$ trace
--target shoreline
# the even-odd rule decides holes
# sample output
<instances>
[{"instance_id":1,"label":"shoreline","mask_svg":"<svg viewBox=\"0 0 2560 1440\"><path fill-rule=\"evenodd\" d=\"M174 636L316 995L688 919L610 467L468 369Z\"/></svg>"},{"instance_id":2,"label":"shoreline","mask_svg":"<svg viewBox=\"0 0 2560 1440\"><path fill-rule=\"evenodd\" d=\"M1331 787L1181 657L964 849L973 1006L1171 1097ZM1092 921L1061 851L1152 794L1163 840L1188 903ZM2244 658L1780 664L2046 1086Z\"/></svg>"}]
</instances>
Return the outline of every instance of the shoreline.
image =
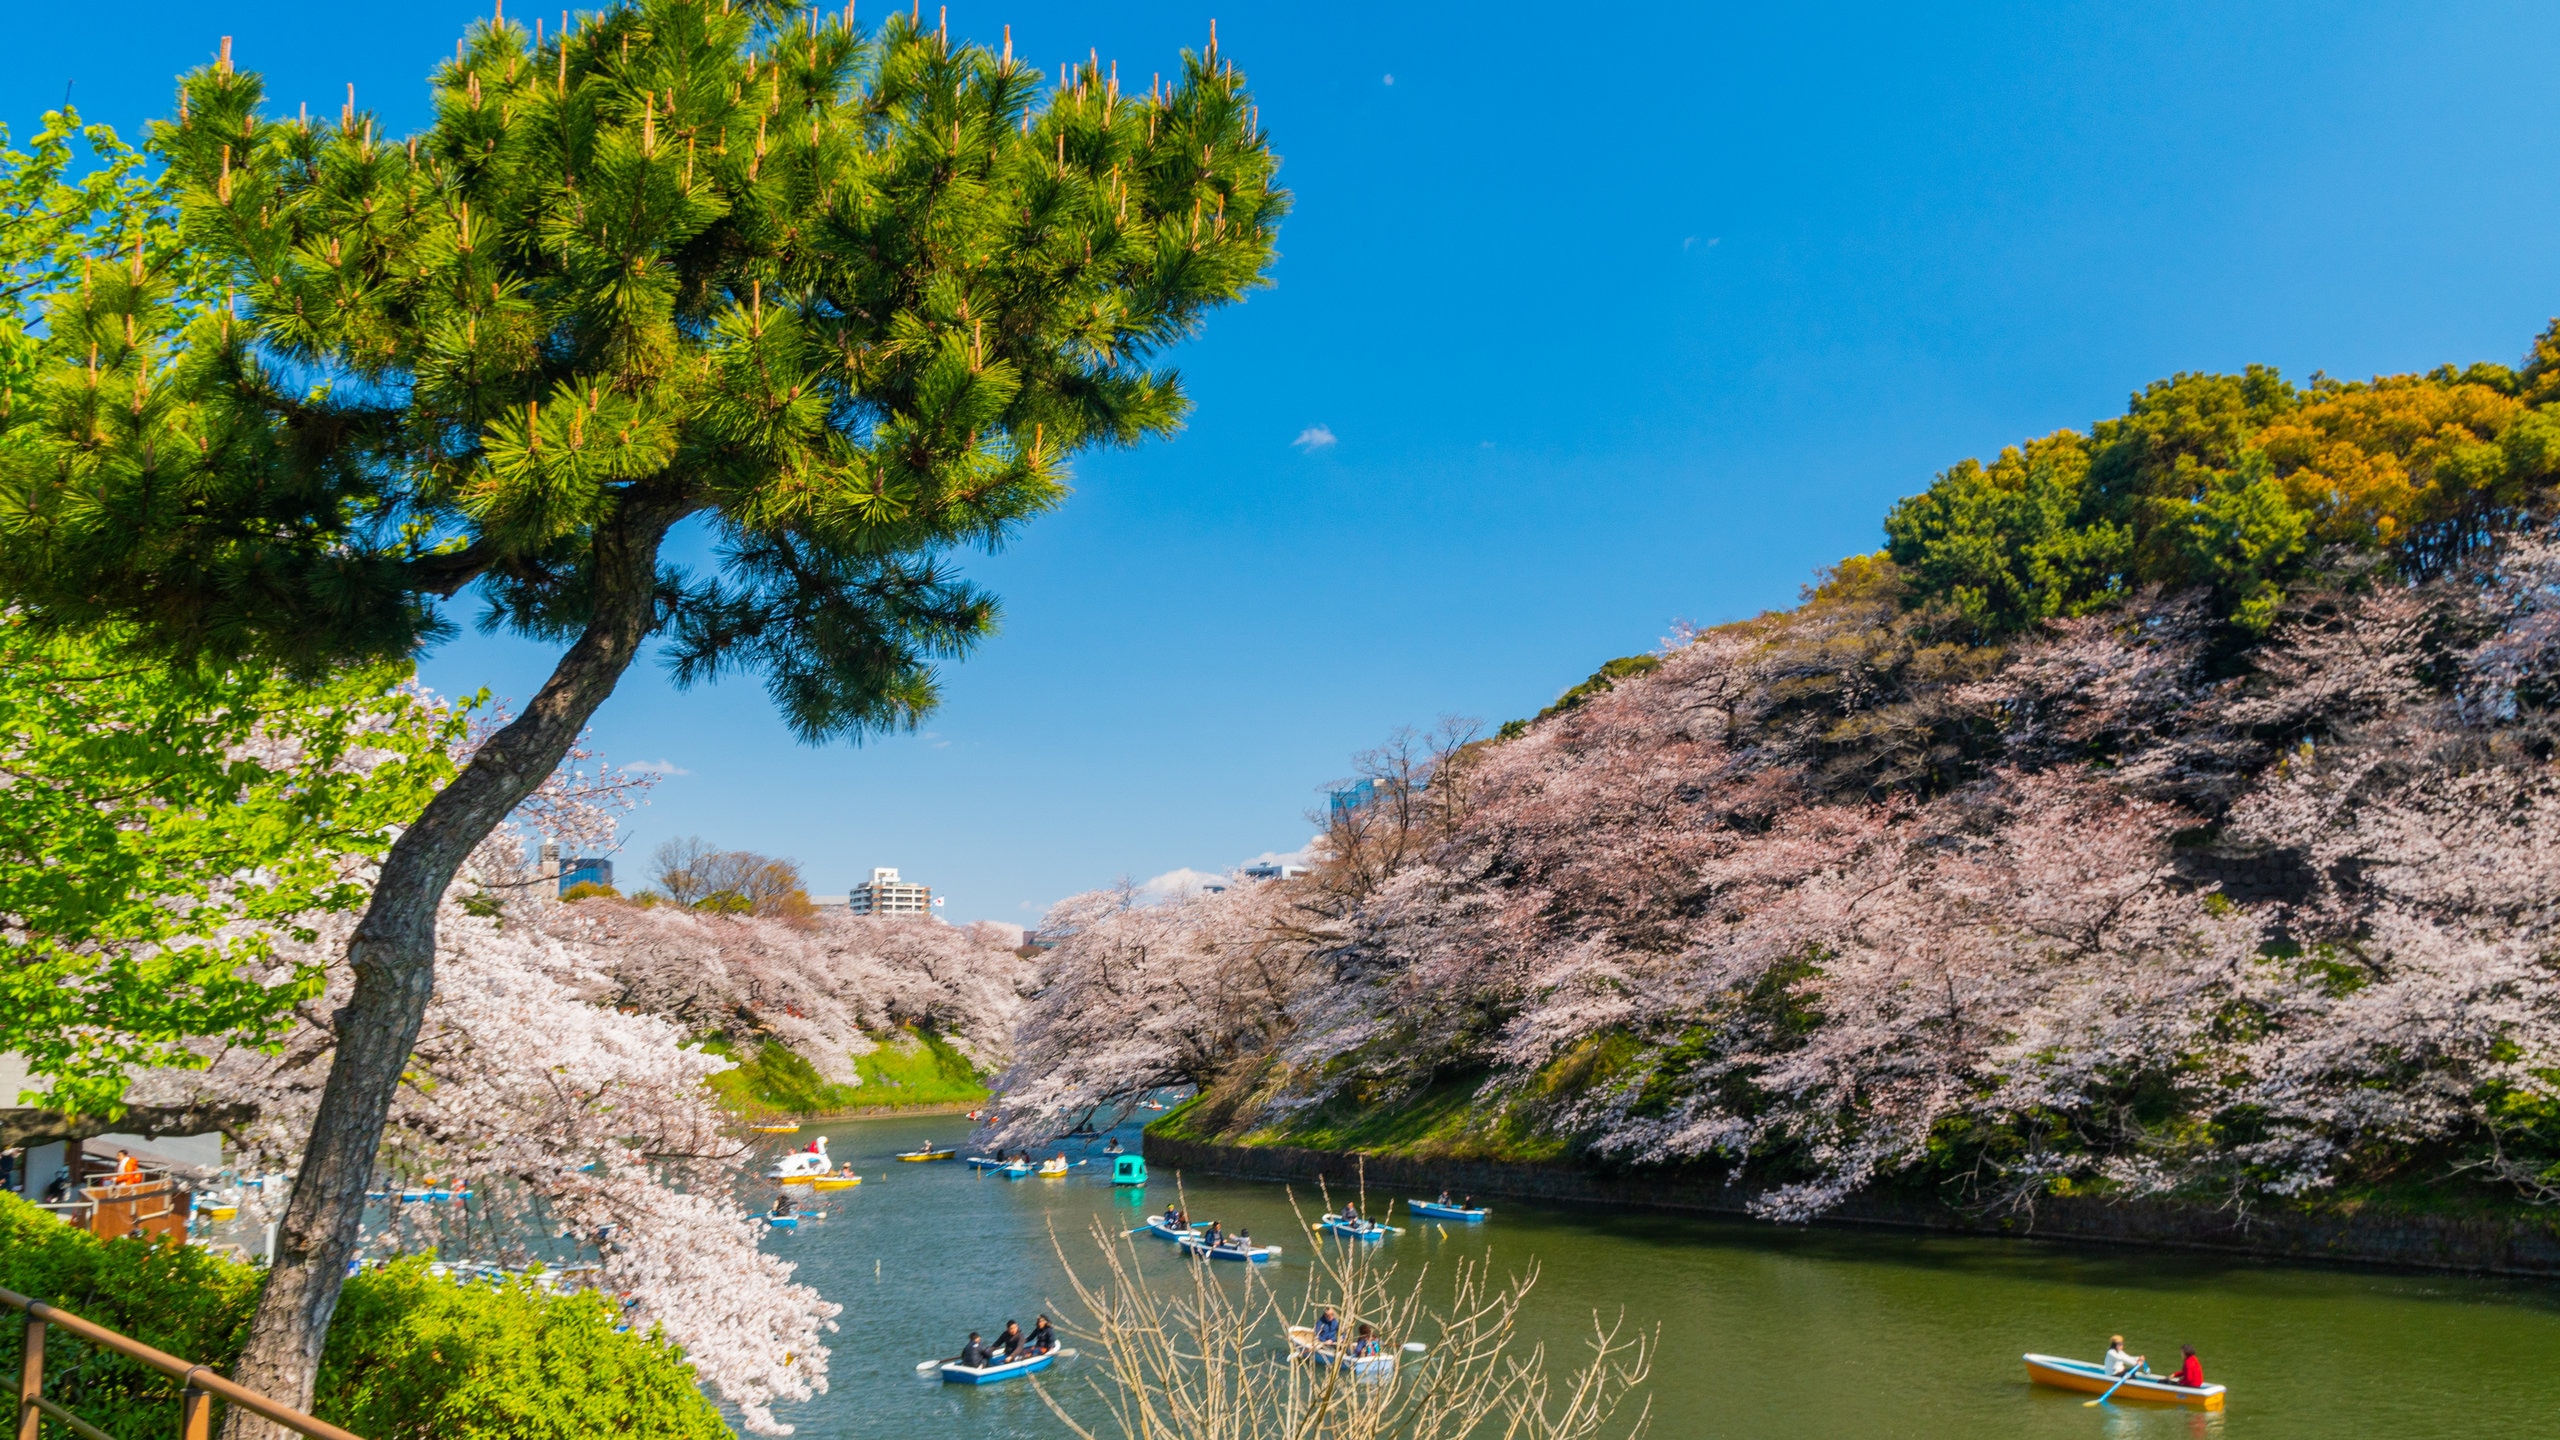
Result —
<instances>
[{"instance_id":1,"label":"shoreline","mask_svg":"<svg viewBox=\"0 0 2560 1440\"><path fill-rule=\"evenodd\" d=\"M2031 1215L1984 1218L1933 1201L1866 1193L1811 1222L1821 1226L2022 1239L2219 1254L2248 1259L2370 1266L2541 1280L2560 1279L2560 1211L2545 1215L2447 1215L2364 1208L2348 1211L2291 1210L2238 1213L2174 1201L2048 1196ZM1177 1176L1185 1169L1232 1178L1423 1190L1450 1189L1483 1197L1770 1222L1747 1212L1748 1195L1715 1176L1678 1170L1608 1172L1557 1163L1451 1160L1213 1143L1145 1133L1141 1149L1150 1167Z\"/></svg>"},{"instance_id":2,"label":"shoreline","mask_svg":"<svg viewBox=\"0 0 2560 1440\"><path fill-rule=\"evenodd\" d=\"M840 1123L851 1121L941 1115L965 1115L969 1110L982 1107L986 1101L969 1102L938 1102L907 1105L866 1106L839 1111L807 1113L786 1113L762 1118L739 1116L736 1123L743 1127L788 1122L803 1126Z\"/></svg>"}]
</instances>

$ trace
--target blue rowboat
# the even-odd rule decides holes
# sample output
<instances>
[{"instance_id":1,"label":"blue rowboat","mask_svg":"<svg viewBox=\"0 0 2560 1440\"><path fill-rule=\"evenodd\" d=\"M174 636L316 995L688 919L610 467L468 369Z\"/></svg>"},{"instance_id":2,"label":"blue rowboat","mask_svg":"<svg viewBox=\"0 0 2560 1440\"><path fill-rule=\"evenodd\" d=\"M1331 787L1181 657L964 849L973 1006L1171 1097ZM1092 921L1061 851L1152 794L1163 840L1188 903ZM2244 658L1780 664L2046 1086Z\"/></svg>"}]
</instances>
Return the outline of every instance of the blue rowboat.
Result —
<instances>
[{"instance_id":1,"label":"blue rowboat","mask_svg":"<svg viewBox=\"0 0 2560 1440\"><path fill-rule=\"evenodd\" d=\"M1246 1247L1235 1244L1232 1238L1211 1246L1202 1235L1194 1234L1180 1238L1178 1242L1185 1252L1202 1259L1255 1263L1267 1263L1281 1254L1281 1246L1260 1246Z\"/></svg>"},{"instance_id":2,"label":"blue rowboat","mask_svg":"<svg viewBox=\"0 0 2560 1440\"><path fill-rule=\"evenodd\" d=\"M1027 1178L1036 1173L1034 1167L1027 1164L1015 1163L1006 1165L997 1171L1009 1180L1019 1180Z\"/></svg>"},{"instance_id":3,"label":"blue rowboat","mask_svg":"<svg viewBox=\"0 0 2560 1440\"><path fill-rule=\"evenodd\" d=\"M1428 1218L1469 1222L1479 1222L1489 1218L1490 1210L1485 1207L1468 1207L1411 1199L1408 1203L1408 1213L1417 1218Z\"/></svg>"},{"instance_id":4,"label":"blue rowboat","mask_svg":"<svg viewBox=\"0 0 2560 1440\"><path fill-rule=\"evenodd\" d=\"M1391 1378L1395 1374L1398 1358L1396 1352L1387 1349L1366 1355L1343 1356L1342 1341L1318 1342L1311 1326L1287 1326L1286 1333L1293 1356L1327 1366L1341 1366L1363 1381Z\"/></svg>"},{"instance_id":5,"label":"blue rowboat","mask_svg":"<svg viewBox=\"0 0 2560 1440\"><path fill-rule=\"evenodd\" d=\"M1048 1369L1058 1357L1055 1351L981 1367L964 1366L955 1360L940 1365L940 1375L944 1383L976 1385L992 1384Z\"/></svg>"},{"instance_id":6,"label":"blue rowboat","mask_svg":"<svg viewBox=\"0 0 2560 1440\"><path fill-rule=\"evenodd\" d=\"M967 1158L965 1162L969 1167L979 1170L996 1170L1006 1168L1010 1162L999 1157L983 1156L973 1156Z\"/></svg>"},{"instance_id":7,"label":"blue rowboat","mask_svg":"<svg viewBox=\"0 0 2560 1440\"><path fill-rule=\"evenodd\" d=\"M797 1215L779 1215L767 1214L761 1218L771 1227L796 1231L799 1226L801 1217Z\"/></svg>"},{"instance_id":8,"label":"blue rowboat","mask_svg":"<svg viewBox=\"0 0 2560 1440\"><path fill-rule=\"evenodd\" d=\"M1370 1243L1381 1241L1390 1233L1398 1233L1396 1228L1365 1220L1346 1220L1340 1217L1328 1215L1317 1225L1316 1229L1345 1238Z\"/></svg>"},{"instance_id":9,"label":"blue rowboat","mask_svg":"<svg viewBox=\"0 0 2560 1440\"><path fill-rule=\"evenodd\" d=\"M1162 1216L1150 1216L1144 1228L1161 1238L1179 1243L1198 1236L1200 1232L1196 1226L1176 1227L1167 1222Z\"/></svg>"}]
</instances>

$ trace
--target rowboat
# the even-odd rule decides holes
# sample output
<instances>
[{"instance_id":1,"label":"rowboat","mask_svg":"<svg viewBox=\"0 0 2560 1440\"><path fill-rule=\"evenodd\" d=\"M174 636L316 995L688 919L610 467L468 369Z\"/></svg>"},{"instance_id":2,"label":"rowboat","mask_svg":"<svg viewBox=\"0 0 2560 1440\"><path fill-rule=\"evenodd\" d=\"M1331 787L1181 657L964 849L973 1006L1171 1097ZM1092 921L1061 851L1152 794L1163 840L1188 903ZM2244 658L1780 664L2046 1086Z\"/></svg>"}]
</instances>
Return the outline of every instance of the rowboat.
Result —
<instances>
[{"instance_id":1,"label":"rowboat","mask_svg":"<svg viewBox=\"0 0 2560 1440\"><path fill-rule=\"evenodd\" d=\"M987 1366L965 1366L955 1360L945 1362L938 1367L944 1383L981 1385L1001 1382L1047 1369L1058 1358L1056 1352L1049 1352Z\"/></svg>"},{"instance_id":2,"label":"rowboat","mask_svg":"<svg viewBox=\"0 0 2560 1440\"><path fill-rule=\"evenodd\" d=\"M929 1144L916 1150L907 1152L899 1152L895 1158L903 1162L916 1163L946 1160L954 1158L957 1153L956 1149L936 1149Z\"/></svg>"},{"instance_id":3,"label":"rowboat","mask_svg":"<svg viewBox=\"0 0 2560 1440\"><path fill-rule=\"evenodd\" d=\"M1143 1228L1161 1238L1179 1243L1197 1236L1200 1232L1196 1226L1175 1227L1160 1215L1149 1217Z\"/></svg>"},{"instance_id":4,"label":"rowboat","mask_svg":"<svg viewBox=\"0 0 2560 1440\"><path fill-rule=\"evenodd\" d=\"M1388 1351L1362 1356L1343 1357L1340 1353L1340 1342L1317 1342L1312 1326L1286 1326L1286 1333L1293 1356L1323 1365L1340 1365L1362 1380L1376 1380L1393 1377L1397 1362L1396 1352Z\"/></svg>"},{"instance_id":5,"label":"rowboat","mask_svg":"<svg viewBox=\"0 0 2560 1440\"><path fill-rule=\"evenodd\" d=\"M757 1124L747 1127L752 1131L757 1133L780 1134L796 1133L800 1127L797 1123L772 1123L770 1124Z\"/></svg>"},{"instance_id":6,"label":"rowboat","mask_svg":"<svg viewBox=\"0 0 2560 1440\"><path fill-rule=\"evenodd\" d=\"M1314 1227L1320 1231L1368 1243L1376 1243L1392 1233L1400 1233L1399 1227L1391 1227L1371 1221L1327 1215Z\"/></svg>"},{"instance_id":7,"label":"rowboat","mask_svg":"<svg viewBox=\"0 0 2560 1440\"><path fill-rule=\"evenodd\" d=\"M858 1186L863 1182L858 1174L839 1174L813 1177L810 1182L813 1189L821 1192L841 1190Z\"/></svg>"},{"instance_id":8,"label":"rowboat","mask_svg":"<svg viewBox=\"0 0 2560 1440\"><path fill-rule=\"evenodd\" d=\"M2162 1378L2150 1378L2146 1372L2115 1387L2111 1399L2215 1411L2224 1409L2225 1387L2214 1383L2191 1389ZM2102 1364L2048 1355L2031 1353L2023 1356L2031 1382L2084 1393L2101 1394L2116 1384L2117 1377L2110 1375Z\"/></svg>"},{"instance_id":9,"label":"rowboat","mask_svg":"<svg viewBox=\"0 0 2560 1440\"><path fill-rule=\"evenodd\" d=\"M1010 1163L1002 1158L994 1156L972 1156L964 1162L972 1168L984 1171L1002 1169Z\"/></svg>"},{"instance_id":10,"label":"rowboat","mask_svg":"<svg viewBox=\"0 0 2560 1440\"><path fill-rule=\"evenodd\" d=\"M1043 1178L1059 1178L1065 1176L1070 1168L1070 1164L1061 1156L1042 1163L1036 1172Z\"/></svg>"},{"instance_id":11,"label":"rowboat","mask_svg":"<svg viewBox=\"0 0 2560 1440\"><path fill-rule=\"evenodd\" d=\"M398 1198L405 1203L447 1202L457 1199L469 1199L472 1193L468 1188L458 1191L439 1188L434 1189L411 1190L399 1192Z\"/></svg>"},{"instance_id":12,"label":"rowboat","mask_svg":"<svg viewBox=\"0 0 2560 1440\"><path fill-rule=\"evenodd\" d=\"M1179 1238L1178 1243L1185 1252L1202 1259L1256 1263L1267 1263L1282 1254L1280 1246L1240 1246L1232 1239L1225 1239L1212 1246L1203 1235L1195 1234Z\"/></svg>"},{"instance_id":13,"label":"rowboat","mask_svg":"<svg viewBox=\"0 0 2560 1440\"><path fill-rule=\"evenodd\" d=\"M1421 1200L1408 1200L1408 1213L1414 1217L1461 1221L1470 1223L1483 1221L1489 1217L1491 1209L1484 1207L1468 1207Z\"/></svg>"},{"instance_id":14,"label":"rowboat","mask_svg":"<svg viewBox=\"0 0 2560 1440\"><path fill-rule=\"evenodd\" d=\"M996 1172L1011 1180L1018 1180L1030 1177L1036 1170L1026 1162L1015 1162L1003 1166Z\"/></svg>"},{"instance_id":15,"label":"rowboat","mask_svg":"<svg viewBox=\"0 0 2560 1440\"><path fill-rule=\"evenodd\" d=\"M761 1217L770 1227L797 1231L802 1218L799 1214L787 1215L767 1214Z\"/></svg>"}]
</instances>

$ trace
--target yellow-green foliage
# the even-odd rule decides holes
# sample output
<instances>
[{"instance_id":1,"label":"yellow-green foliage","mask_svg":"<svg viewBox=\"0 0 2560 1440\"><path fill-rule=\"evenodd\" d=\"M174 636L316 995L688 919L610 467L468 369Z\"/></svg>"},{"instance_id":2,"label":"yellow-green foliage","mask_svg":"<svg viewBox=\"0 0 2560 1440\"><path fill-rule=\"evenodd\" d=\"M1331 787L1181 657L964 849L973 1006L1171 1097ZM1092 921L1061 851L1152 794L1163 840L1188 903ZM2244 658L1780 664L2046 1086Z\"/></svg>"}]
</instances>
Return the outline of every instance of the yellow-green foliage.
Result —
<instances>
[{"instance_id":1,"label":"yellow-green foliage","mask_svg":"<svg viewBox=\"0 0 2560 1440\"><path fill-rule=\"evenodd\" d=\"M726 1440L730 1432L672 1347L653 1336L616 1332L618 1310L599 1295L548 1295L528 1283L462 1285L428 1275L424 1257L349 1279L324 1354L314 1406L318 1416L374 1440L578 1440L608 1436L663 1440ZM191 1247L131 1240L102 1242L13 1197L0 1192L0 1285L41 1299L170 1353L227 1369L241 1349L264 1273ZM56 1331L48 1339L48 1395L111 1434L134 1437L174 1433L178 1399L174 1380L90 1348ZM23 1349L23 1316L0 1310L0 1374L18 1375Z\"/></svg>"},{"instance_id":2,"label":"yellow-green foliage","mask_svg":"<svg viewBox=\"0 0 2560 1440\"><path fill-rule=\"evenodd\" d=\"M984 1079L956 1049L938 1035L918 1030L903 1030L881 1039L874 1051L854 1058L857 1084L827 1082L807 1058L777 1042L758 1042L744 1056L726 1036L703 1041L708 1050L739 1062L738 1068L714 1077L712 1087L726 1105L742 1115L822 1114L874 1107L977 1103L989 1095Z\"/></svg>"},{"instance_id":3,"label":"yellow-green foliage","mask_svg":"<svg viewBox=\"0 0 2560 1440\"><path fill-rule=\"evenodd\" d=\"M2560 469L2560 325L2538 337L2521 371L2489 363L2350 383L2318 378L2299 388L2262 365L2238 375L2184 374L2150 384L2119 417L2022 443L1986 463L1964 459L1886 518L1890 553L1913 580L1916 597L1941 600L1986 634L2008 634L2042 619L2102 609L2145 585L2210 588L2221 611L2248 633L2264 632L2288 583L2337 548L2381 554L2413 576L2435 573L2474 547L2486 530L2536 511Z\"/></svg>"}]
</instances>

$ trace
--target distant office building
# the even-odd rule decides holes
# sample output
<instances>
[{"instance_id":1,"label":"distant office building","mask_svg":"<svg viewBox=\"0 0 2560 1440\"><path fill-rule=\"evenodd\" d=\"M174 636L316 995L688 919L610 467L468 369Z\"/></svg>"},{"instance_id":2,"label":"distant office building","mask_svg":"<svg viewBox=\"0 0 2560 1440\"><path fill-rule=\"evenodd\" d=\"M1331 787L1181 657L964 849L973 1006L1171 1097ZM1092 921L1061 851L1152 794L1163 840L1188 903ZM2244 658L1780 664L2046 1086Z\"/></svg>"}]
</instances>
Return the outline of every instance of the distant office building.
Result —
<instances>
[{"instance_id":1,"label":"distant office building","mask_svg":"<svg viewBox=\"0 0 2560 1440\"><path fill-rule=\"evenodd\" d=\"M1377 782L1372 778L1363 778L1345 789L1330 792L1328 799L1329 815L1337 822L1369 806L1379 798Z\"/></svg>"},{"instance_id":2,"label":"distant office building","mask_svg":"<svg viewBox=\"0 0 2560 1440\"><path fill-rule=\"evenodd\" d=\"M594 857L576 857L562 862L558 877L558 891L564 894L572 887L581 883L607 887L614 886L614 867L610 858Z\"/></svg>"},{"instance_id":3,"label":"distant office building","mask_svg":"<svg viewBox=\"0 0 2560 1440\"><path fill-rule=\"evenodd\" d=\"M857 915L909 916L922 917L930 914L935 903L927 886L902 882L895 867L878 867L873 870L869 882L855 886L848 900L848 908Z\"/></svg>"}]
</instances>

